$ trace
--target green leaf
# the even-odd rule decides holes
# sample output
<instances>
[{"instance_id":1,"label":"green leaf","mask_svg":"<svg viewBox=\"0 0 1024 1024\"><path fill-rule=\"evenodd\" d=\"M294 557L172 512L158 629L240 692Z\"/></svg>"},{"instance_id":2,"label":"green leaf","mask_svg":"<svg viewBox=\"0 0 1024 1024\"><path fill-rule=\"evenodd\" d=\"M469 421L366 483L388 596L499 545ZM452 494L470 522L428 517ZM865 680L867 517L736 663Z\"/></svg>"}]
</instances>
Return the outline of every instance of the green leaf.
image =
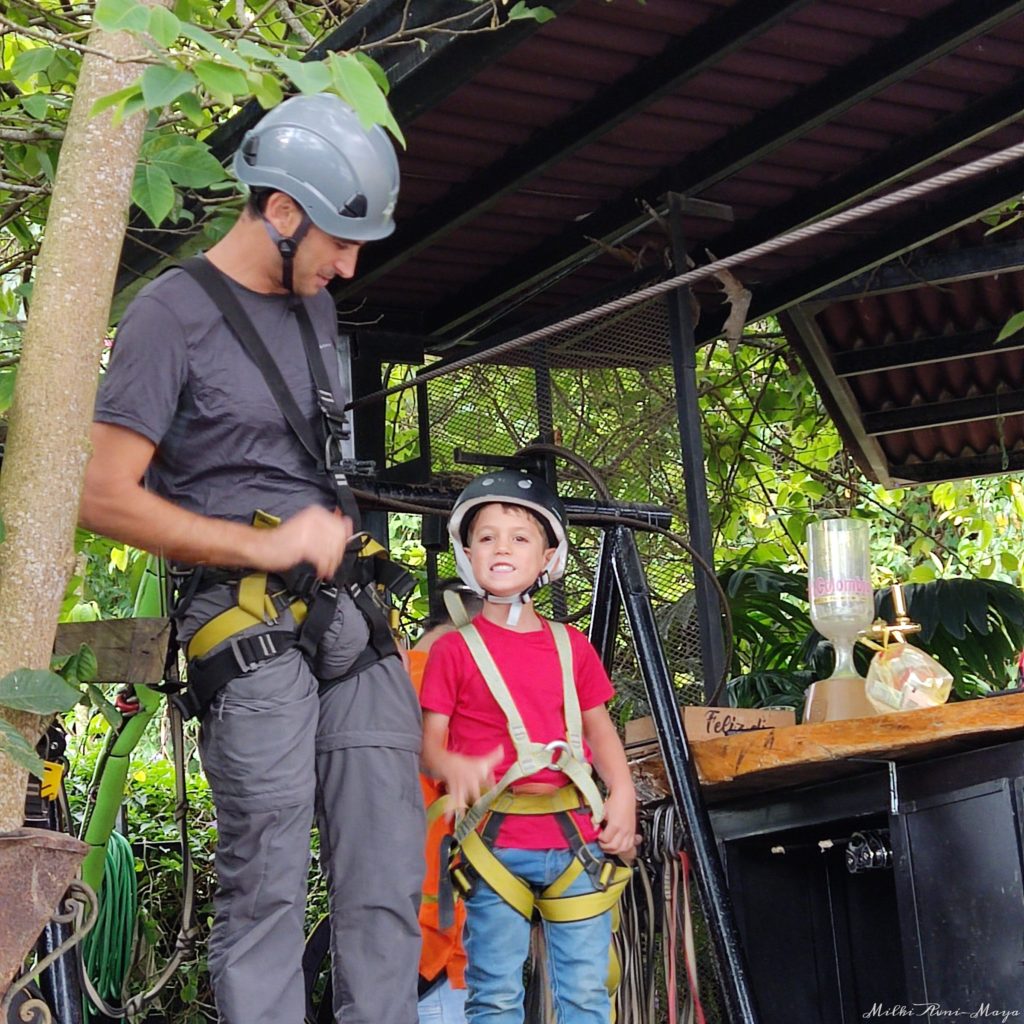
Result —
<instances>
[{"instance_id":1,"label":"green leaf","mask_svg":"<svg viewBox=\"0 0 1024 1024\"><path fill-rule=\"evenodd\" d=\"M0 517L0 544L6 539L6 528L4 523L2 517Z\"/></svg>"},{"instance_id":2,"label":"green leaf","mask_svg":"<svg viewBox=\"0 0 1024 1024\"><path fill-rule=\"evenodd\" d=\"M95 654L88 644L83 643L76 653L63 659L60 668L54 670L71 683L87 683L95 680L98 673L98 664Z\"/></svg>"},{"instance_id":3,"label":"green leaf","mask_svg":"<svg viewBox=\"0 0 1024 1024\"><path fill-rule=\"evenodd\" d=\"M29 115L31 117L36 120L42 120L47 116L49 109L49 102L47 94L42 92L36 92L21 97L20 101L22 106Z\"/></svg>"},{"instance_id":4,"label":"green leaf","mask_svg":"<svg viewBox=\"0 0 1024 1024\"><path fill-rule=\"evenodd\" d=\"M364 126L369 127L375 123L387 127L401 144L405 145L404 137L388 105L385 94L368 68L352 54L332 54L328 61L333 86L337 93L353 107Z\"/></svg>"},{"instance_id":5,"label":"green leaf","mask_svg":"<svg viewBox=\"0 0 1024 1024\"><path fill-rule=\"evenodd\" d=\"M17 372L17 367L9 367L0 371L0 413L4 413L10 408L13 398Z\"/></svg>"},{"instance_id":6,"label":"green leaf","mask_svg":"<svg viewBox=\"0 0 1024 1024\"><path fill-rule=\"evenodd\" d=\"M266 63L274 63L275 59L275 54L271 51L247 39L243 38L238 41L237 46L237 50L240 55L251 61L258 61Z\"/></svg>"},{"instance_id":7,"label":"green leaf","mask_svg":"<svg viewBox=\"0 0 1024 1024\"><path fill-rule=\"evenodd\" d=\"M106 31L126 30L140 32L148 31L150 9L134 0L98 0L93 17L94 22Z\"/></svg>"},{"instance_id":8,"label":"green leaf","mask_svg":"<svg viewBox=\"0 0 1024 1024\"><path fill-rule=\"evenodd\" d=\"M91 701L111 726L116 729L122 725L124 716L108 701L99 688L93 684L87 684L86 689Z\"/></svg>"},{"instance_id":9,"label":"green leaf","mask_svg":"<svg viewBox=\"0 0 1024 1024\"><path fill-rule=\"evenodd\" d=\"M996 344L1014 335L1024 327L1024 311L1015 314L1005 323L996 338Z\"/></svg>"},{"instance_id":10,"label":"green leaf","mask_svg":"<svg viewBox=\"0 0 1024 1024\"><path fill-rule=\"evenodd\" d=\"M181 22L172 12L161 6L150 7L147 29L149 34L159 46L169 50L181 33Z\"/></svg>"},{"instance_id":11,"label":"green leaf","mask_svg":"<svg viewBox=\"0 0 1024 1024\"><path fill-rule=\"evenodd\" d=\"M331 83L331 73L322 62L301 62L288 58L279 57L274 61L301 92L314 94L322 92L328 89Z\"/></svg>"},{"instance_id":12,"label":"green leaf","mask_svg":"<svg viewBox=\"0 0 1024 1024\"><path fill-rule=\"evenodd\" d=\"M162 109L184 93L190 92L197 86L197 80L190 72L164 65L155 65L146 69L141 80L142 95L147 109Z\"/></svg>"},{"instance_id":13,"label":"green leaf","mask_svg":"<svg viewBox=\"0 0 1024 1024\"><path fill-rule=\"evenodd\" d=\"M366 127L383 123L389 114L386 98L375 77L364 64L351 54L332 54L327 63L330 71L332 83L338 94L352 106Z\"/></svg>"},{"instance_id":14,"label":"green leaf","mask_svg":"<svg viewBox=\"0 0 1024 1024\"><path fill-rule=\"evenodd\" d=\"M205 119L202 106L199 99L194 93L189 92L181 95L178 99L177 105L179 109L192 124L198 127L202 127L205 123Z\"/></svg>"},{"instance_id":15,"label":"green leaf","mask_svg":"<svg viewBox=\"0 0 1024 1024\"><path fill-rule=\"evenodd\" d=\"M176 135L159 138L143 151L143 160L151 166L162 170L171 182L187 187L202 188L227 178L225 170L204 144L190 136Z\"/></svg>"},{"instance_id":16,"label":"green leaf","mask_svg":"<svg viewBox=\"0 0 1024 1024\"><path fill-rule=\"evenodd\" d=\"M170 212L174 204L174 190L167 172L162 168L140 163L136 168L132 189L132 199L146 214L155 227L159 226Z\"/></svg>"},{"instance_id":17,"label":"green leaf","mask_svg":"<svg viewBox=\"0 0 1024 1024\"><path fill-rule=\"evenodd\" d=\"M378 62L363 52L359 51L354 54L355 58L370 72L381 91L386 95L390 92L390 83L384 70Z\"/></svg>"},{"instance_id":18,"label":"green leaf","mask_svg":"<svg viewBox=\"0 0 1024 1024\"><path fill-rule=\"evenodd\" d=\"M15 710L44 715L67 711L77 703L80 697L79 691L50 670L18 669L0 679L0 704Z\"/></svg>"},{"instance_id":19,"label":"green leaf","mask_svg":"<svg viewBox=\"0 0 1024 1024\"><path fill-rule=\"evenodd\" d=\"M139 83L134 83L126 88L110 93L102 97L95 102L90 112L90 116L94 116L106 109L123 105L132 97L142 95ZM120 116L114 115L119 118L123 116L123 112Z\"/></svg>"},{"instance_id":20,"label":"green leaf","mask_svg":"<svg viewBox=\"0 0 1024 1024\"><path fill-rule=\"evenodd\" d=\"M183 21L180 30L180 34L196 43L203 49L212 54L219 56L224 62L235 67L244 72L249 69L246 61L237 54L225 46L211 33L191 22Z\"/></svg>"},{"instance_id":21,"label":"green leaf","mask_svg":"<svg viewBox=\"0 0 1024 1024\"><path fill-rule=\"evenodd\" d=\"M16 728L4 719L0 718L0 748L12 761L38 778L42 778L44 767L43 762L36 753L32 746Z\"/></svg>"},{"instance_id":22,"label":"green leaf","mask_svg":"<svg viewBox=\"0 0 1024 1024\"><path fill-rule=\"evenodd\" d=\"M273 74L267 73L250 72L247 76L254 97L265 110L271 109L280 103L283 98L283 92L277 79Z\"/></svg>"},{"instance_id":23,"label":"green leaf","mask_svg":"<svg viewBox=\"0 0 1024 1024\"><path fill-rule=\"evenodd\" d=\"M195 74L215 99L225 105L231 105L235 96L247 95L249 90L246 75L236 68L210 60L200 60L194 67Z\"/></svg>"},{"instance_id":24,"label":"green leaf","mask_svg":"<svg viewBox=\"0 0 1024 1024\"><path fill-rule=\"evenodd\" d=\"M34 46L17 54L11 66L12 77L17 81L26 81L48 69L56 56L56 52L54 48L46 46Z\"/></svg>"},{"instance_id":25,"label":"green leaf","mask_svg":"<svg viewBox=\"0 0 1024 1024\"><path fill-rule=\"evenodd\" d=\"M37 240L23 217L16 217L7 223L7 227L21 245L27 248L34 248Z\"/></svg>"},{"instance_id":26,"label":"green leaf","mask_svg":"<svg viewBox=\"0 0 1024 1024\"><path fill-rule=\"evenodd\" d=\"M528 7L524 0L519 0L509 11L507 16L509 20L532 19L542 24L553 19L555 15L553 11L546 7Z\"/></svg>"}]
</instances>

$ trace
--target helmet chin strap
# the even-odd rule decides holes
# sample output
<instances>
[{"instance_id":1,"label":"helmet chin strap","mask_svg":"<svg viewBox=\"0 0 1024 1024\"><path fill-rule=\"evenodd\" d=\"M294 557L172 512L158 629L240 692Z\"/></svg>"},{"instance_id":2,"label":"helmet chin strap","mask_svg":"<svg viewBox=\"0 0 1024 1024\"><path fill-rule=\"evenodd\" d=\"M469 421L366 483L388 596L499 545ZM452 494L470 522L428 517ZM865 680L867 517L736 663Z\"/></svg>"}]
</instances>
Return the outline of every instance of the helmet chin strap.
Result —
<instances>
[{"instance_id":1,"label":"helmet chin strap","mask_svg":"<svg viewBox=\"0 0 1024 1024\"><path fill-rule=\"evenodd\" d=\"M513 627L518 624L524 606L531 603L533 595L549 582L549 573L545 570L531 586L519 594L504 596L494 595L485 591L483 595L484 600L496 604L505 604L511 606L506 620L506 624Z\"/></svg>"},{"instance_id":2,"label":"helmet chin strap","mask_svg":"<svg viewBox=\"0 0 1024 1024\"><path fill-rule=\"evenodd\" d=\"M304 210L302 212L302 219L296 231L289 237L282 236L264 214L261 219L268 234L276 246L282 259L282 283L286 291L294 295L293 284L293 263L295 254L299 245L307 233L311 224L311 220Z\"/></svg>"}]
</instances>

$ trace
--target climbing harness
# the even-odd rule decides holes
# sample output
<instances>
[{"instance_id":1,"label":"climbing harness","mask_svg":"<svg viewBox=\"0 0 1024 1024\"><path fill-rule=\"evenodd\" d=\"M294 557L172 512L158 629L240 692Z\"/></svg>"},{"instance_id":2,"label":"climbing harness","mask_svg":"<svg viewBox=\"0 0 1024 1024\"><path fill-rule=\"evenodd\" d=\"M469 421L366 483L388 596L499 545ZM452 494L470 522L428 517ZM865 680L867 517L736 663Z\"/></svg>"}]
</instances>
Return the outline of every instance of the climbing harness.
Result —
<instances>
[{"instance_id":1,"label":"climbing harness","mask_svg":"<svg viewBox=\"0 0 1024 1024\"><path fill-rule=\"evenodd\" d=\"M259 572L238 575L199 568L191 570L179 601L177 614L182 614L189 600L207 587L228 584L235 588L237 603L209 620L195 632L185 648L190 676L187 689L170 697L186 719L203 715L226 684L295 648L311 657L331 617L310 632L311 616L327 606L332 615L338 598L337 586L315 585L309 573L275 575ZM367 645L344 674L321 682L321 690L343 683L384 658L397 655L389 609L380 595L384 591L403 600L416 584L410 574L388 559L386 550L367 533L355 535L349 545L357 552L345 589L367 623L370 633ZM271 517L260 513L264 527Z\"/></svg>"},{"instance_id":2,"label":"climbing harness","mask_svg":"<svg viewBox=\"0 0 1024 1024\"><path fill-rule=\"evenodd\" d=\"M505 682L476 627L467 621L458 628L487 686L506 718L517 759L497 783L457 820L452 839L451 881L464 897L470 894L475 878L483 879L502 899L529 920L536 913L547 921L566 922L594 917L614 907L630 877L629 867L591 854L571 813L588 808L595 826L603 819L603 802L583 752L582 717L573 674L569 634L563 623L548 622L557 650L561 672L567 738L546 743L532 742ZM508 815L555 815L574 857L567 868L554 882L539 893L505 867L491 851L504 817ZM544 768L564 773L570 784L549 793L515 793L510 786ZM565 892L584 871L590 876L596 892L566 897Z\"/></svg>"},{"instance_id":3,"label":"climbing harness","mask_svg":"<svg viewBox=\"0 0 1024 1024\"><path fill-rule=\"evenodd\" d=\"M188 643L189 684L187 690L171 698L185 718L201 717L226 683L297 647L307 659L312 656L334 616L341 590L347 591L368 623L371 640L346 675L327 683L342 682L385 657L398 656L381 592L383 587L401 599L415 586L413 579L388 560L384 548L359 530L359 509L348 483L348 472L367 470L367 466L344 459L342 444L350 438L346 415L336 397L305 302L293 295L292 309L296 316L321 415L321 438L305 419L259 333L222 274L207 260L198 256L183 263L183 269L206 291L267 383L287 423L316 466L331 481L340 511L350 519L355 529L335 578L328 583L318 580L308 565L280 574L195 568L182 577L175 615L179 619L195 594L213 585L229 583L237 587L237 604L202 626ZM252 525L272 529L280 520L257 510Z\"/></svg>"},{"instance_id":4,"label":"climbing harness","mask_svg":"<svg viewBox=\"0 0 1024 1024\"><path fill-rule=\"evenodd\" d=\"M450 885L439 884L439 922L443 928L451 919L453 887L464 899L470 895L478 879L484 881L499 897L530 922L536 917L554 924L588 919L611 911L613 932L619 928L618 903L631 878L631 869L616 859L594 856L581 834L573 813L589 810L595 826L603 819L603 802L583 752L582 715L575 686L569 633L563 623L548 622L560 662L566 729L565 738L542 743L531 740L509 690L477 629L469 622L457 593L446 591L443 599L489 690L505 715L517 758L498 782L456 821L454 832L442 845L442 860L448 855ZM492 851L506 815L552 815L558 823L573 855L566 869L548 886L538 889L509 870ZM548 793L515 792L511 785L543 769L561 771L570 783ZM611 996L621 980L621 961L614 943L610 946L607 988ZM582 873L589 875L594 892L565 895ZM428 822L444 811L445 797L428 809Z\"/></svg>"}]
</instances>

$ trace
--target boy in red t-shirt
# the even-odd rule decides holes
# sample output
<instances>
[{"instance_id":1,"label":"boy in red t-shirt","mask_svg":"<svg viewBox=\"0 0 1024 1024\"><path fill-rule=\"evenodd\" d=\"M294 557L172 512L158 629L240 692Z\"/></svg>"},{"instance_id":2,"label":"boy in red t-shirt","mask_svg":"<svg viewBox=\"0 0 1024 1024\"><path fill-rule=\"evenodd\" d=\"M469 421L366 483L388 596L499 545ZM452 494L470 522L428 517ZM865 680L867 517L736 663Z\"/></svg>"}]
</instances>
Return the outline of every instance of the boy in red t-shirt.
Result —
<instances>
[{"instance_id":1,"label":"boy in red t-shirt","mask_svg":"<svg viewBox=\"0 0 1024 1024\"><path fill-rule=\"evenodd\" d=\"M533 593L564 572L567 549L564 509L542 480L510 470L478 477L457 499L449 525L461 577L486 602L470 626L442 637L433 645L421 692L424 721L423 765L446 785L453 810L468 813L455 832L475 883L466 901L467 1017L472 1022L519 1024L523 1019L523 964L528 954L531 916L537 906L545 932L549 977L561 1024L608 1024L611 1007L607 988L612 906L626 879L605 858L631 854L635 844L635 795L624 751L605 705L614 690L595 652L581 632L538 617L532 603ZM603 803L589 776L591 760L609 791ZM573 906L570 898L598 894Z\"/></svg>"}]
</instances>

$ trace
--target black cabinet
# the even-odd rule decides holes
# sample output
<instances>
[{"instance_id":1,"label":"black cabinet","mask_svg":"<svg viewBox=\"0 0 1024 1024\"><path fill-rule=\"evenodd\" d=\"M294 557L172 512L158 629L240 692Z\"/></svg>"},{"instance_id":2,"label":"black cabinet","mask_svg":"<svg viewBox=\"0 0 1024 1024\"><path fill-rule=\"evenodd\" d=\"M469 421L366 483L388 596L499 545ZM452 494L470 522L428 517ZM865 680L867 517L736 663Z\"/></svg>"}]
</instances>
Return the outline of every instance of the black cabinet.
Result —
<instances>
[{"instance_id":1,"label":"black cabinet","mask_svg":"<svg viewBox=\"0 0 1024 1024\"><path fill-rule=\"evenodd\" d=\"M898 765L865 762L860 775L719 805L711 811L761 1019L766 1024L827 1024L928 1015L933 1019L1024 1020L1024 885L1022 869L1022 786L1024 782L1024 743L1019 741ZM866 835L874 843L878 867L852 874L847 865L848 845Z\"/></svg>"}]
</instances>

